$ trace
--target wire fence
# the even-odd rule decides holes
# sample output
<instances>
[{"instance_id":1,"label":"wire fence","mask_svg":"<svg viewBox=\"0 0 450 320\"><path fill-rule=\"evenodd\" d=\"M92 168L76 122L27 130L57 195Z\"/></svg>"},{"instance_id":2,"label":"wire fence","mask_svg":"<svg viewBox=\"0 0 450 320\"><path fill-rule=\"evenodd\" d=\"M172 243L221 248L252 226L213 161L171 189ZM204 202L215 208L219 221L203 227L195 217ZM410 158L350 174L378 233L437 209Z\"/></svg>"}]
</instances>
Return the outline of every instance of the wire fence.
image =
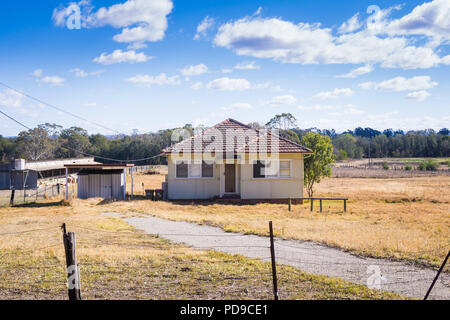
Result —
<instances>
[{"instance_id":1,"label":"wire fence","mask_svg":"<svg viewBox=\"0 0 450 320\"><path fill-rule=\"evenodd\" d=\"M206 245L194 245L193 249L219 251L232 254L239 254L263 261L259 267L244 265L237 269L228 267L218 274L205 272L195 273L195 281L213 284L220 278L221 284L230 286L228 293L241 290L240 281L247 283L254 282L251 294L256 294L263 299L288 296L288 282L293 280L284 272L277 274L277 269L284 265L296 267L303 271L322 274L326 271L337 274L346 273L348 282L339 283L338 290L352 292L355 288L355 283L366 285L370 288L399 292L418 297L422 296L435 285L449 289L450 283L448 274L441 275L450 252L440 268L439 273L393 261L387 265L377 264L375 259L352 256L342 252L342 256L317 250L302 248L286 240L274 238L272 233L267 237L239 234L200 234L167 232L153 235L152 239L159 237L168 238L178 237L203 238L210 242ZM0 232L0 241L10 240L11 237L49 232L52 236L48 243L31 247L34 252L49 249L60 250L38 261L21 261L23 250L13 251L0 250L0 274L3 278L1 291L10 292L25 290L29 295L44 298L57 296L64 298L67 292L70 298L73 287L81 292L81 286L72 281L74 277L83 284L83 274L88 275L86 282L92 287L92 278L108 282L111 277L126 276L136 271L136 265L124 263L118 265L90 260L82 252L88 248L104 247L124 250L137 249L167 250L185 248L175 243L146 243L141 239L133 239L134 243L125 237L136 234L128 230L121 231L101 230L73 224L69 228L80 235L75 243L68 243L69 233L64 228L61 242L61 226L52 226L44 228L31 228L26 230ZM182 250L176 252L172 251L170 260L163 259L149 266L139 275L145 277L146 270L150 274L161 273L156 283L165 283L169 286L179 286L178 277L180 273L202 265L208 271L207 262ZM370 268L379 266L387 273L368 272ZM194 297L201 297L204 292L193 292ZM72 256L75 270L68 259ZM150 288L151 284L144 284L144 288ZM238 263L227 259L228 264ZM80 254L81 259L77 260L76 253ZM362 284L361 279L367 280ZM89 232L89 236L82 232Z\"/></svg>"}]
</instances>

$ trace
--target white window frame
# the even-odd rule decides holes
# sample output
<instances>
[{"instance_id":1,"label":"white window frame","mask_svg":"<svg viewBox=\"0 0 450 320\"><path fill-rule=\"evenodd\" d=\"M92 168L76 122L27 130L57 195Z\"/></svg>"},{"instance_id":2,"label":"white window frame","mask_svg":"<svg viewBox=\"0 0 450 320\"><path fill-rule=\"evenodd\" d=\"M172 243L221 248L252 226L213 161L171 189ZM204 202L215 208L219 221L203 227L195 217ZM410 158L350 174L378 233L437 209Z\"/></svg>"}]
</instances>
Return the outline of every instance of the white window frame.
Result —
<instances>
[{"instance_id":1,"label":"white window frame","mask_svg":"<svg viewBox=\"0 0 450 320\"><path fill-rule=\"evenodd\" d=\"M216 168L215 163L211 164L213 165L213 176L211 177L203 177L202 174L202 163L200 163L200 176L194 176L196 177L191 176L191 165L194 164L190 161L177 161L175 165L175 179L185 180L188 179L196 180L197 179L214 179L215 177L215 172ZM176 166L181 162L186 162L188 166L188 176L186 177L177 177L176 174ZM202 161L206 161L208 160L204 160Z\"/></svg>"},{"instance_id":2,"label":"white window frame","mask_svg":"<svg viewBox=\"0 0 450 320\"><path fill-rule=\"evenodd\" d=\"M279 162L278 173L279 178L288 178L286 179L292 178L292 160L290 159L279 159L278 162ZM289 163L289 176L281 176L281 161L288 161Z\"/></svg>"},{"instance_id":3,"label":"white window frame","mask_svg":"<svg viewBox=\"0 0 450 320\"><path fill-rule=\"evenodd\" d=\"M263 159L259 159L257 160L253 160L252 167L252 180L261 180L280 179L292 179L292 159L282 159L276 160L278 163L278 172L277 176L272 176L268 177L268 176L257 178L256 179L253 175L253 166L259 161L264 161L265 164L267 160L268 161L273 161L275 160ZM281 176L280 173L280 162L282 161L289 161L289 165L290 175L288 176Z\"/></svg>"}]
</instances>

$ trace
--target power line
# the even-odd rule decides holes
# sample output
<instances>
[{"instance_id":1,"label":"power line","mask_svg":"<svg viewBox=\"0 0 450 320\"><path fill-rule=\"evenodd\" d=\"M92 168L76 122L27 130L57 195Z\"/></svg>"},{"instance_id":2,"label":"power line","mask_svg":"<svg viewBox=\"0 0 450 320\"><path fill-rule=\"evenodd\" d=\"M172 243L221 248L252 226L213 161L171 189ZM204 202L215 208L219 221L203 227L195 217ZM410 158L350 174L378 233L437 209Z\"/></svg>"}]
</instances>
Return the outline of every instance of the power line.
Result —
<instances>
[{"instance_id":1,"label":"power line","mask_svg":"<svg viewBox=\"0 0 450 320\"><path fill-rule=\"evenodd\" d=\"M87 153L67 146L62 145L59 147L63 148L76 152L77 152L86 156L90 156L101 159L106 160L118 162L126 162L130 163L135 162L139 162L153 159L159 157L163 155L163 153L159 154L155 156L139 159L128 160L124 160L109 158ZM4 112L0 110L1 115L2 114L11 120L15 122L25 128L29 130L33 130L27 126ZM0 105L0 106L4 106L5 105Z\"/></svg>"},{"instance_id":2,"label":"power line","mask_svg":"<svg viewBox=\"0 0 450 320\"><path fill-rule=\"evenodd\" d=\"M112 129L103 125L87 119L70 112L56 106L52 104L46 102L40 99L30 95L26 93L16 89L2 82L0 82L0 86L1 85L11 90L37 102L64 113L69 115L78 119L89 123L107 130L119 134L125 134L117 130L113 129Z\"/></svg>"},{"instance_id":3,"label":"power line","mask_svg":"<svg viewBox=\"0 0 450 320\"><path fill-rule=\"evenodd\" d=\"M11 117L2 111L0 109L0 113L1 113L8 118L13 121L29 130L31 130L31 128L30 128L17 120Z\"/></svg>"}]
</instances>

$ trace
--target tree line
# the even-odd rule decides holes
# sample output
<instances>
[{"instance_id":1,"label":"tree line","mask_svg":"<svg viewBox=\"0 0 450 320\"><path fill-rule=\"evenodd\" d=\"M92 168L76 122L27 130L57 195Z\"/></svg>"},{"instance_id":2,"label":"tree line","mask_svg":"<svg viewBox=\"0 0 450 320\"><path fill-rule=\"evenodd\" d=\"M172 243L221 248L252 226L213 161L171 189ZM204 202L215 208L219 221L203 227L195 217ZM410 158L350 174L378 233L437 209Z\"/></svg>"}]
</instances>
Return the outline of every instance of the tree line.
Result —
<instances>
[{"instance_id":1,"label":"tree line","mask_svg":"<svg viewBox=\"0 0 450 320\"><path fill-rule=\"evenodd\" d=\"M126 160L150 158L161 153L163 149L172 144L171 138L174 130L179 128L166 129L151 133L139 134L136 130L130 135L107 136L100 134L89 135L85 129L78 127L64 128L58 125L46 123L29 130L20 132L17 137L8 138L0 136L0 162L8 162L16 158L24 158L28 160L44 160L49 159L79 157L85 155L95 155L105 158ZM413 157L450 157L450 141L449 130L444 128L436 132L432 129L405 132L401 130L388 129L381 131L370 128L358 128L341 133L331 129L320 130L316 128L302 129L297 127L295 117L290 114L280 114L272 118L265 125L254 122L249 124L252 128L276 128L280 130L280 135L299 143L303 142L303 137L312 132L329 137L333 147L333 152L337 161L348 158ZM136 162L137 165L164 163L164 158L157 158ZM191 132L195 129L191 124L187 124L182 128ZM111 160L99 159L103 162L111 162Z\"/></svg>"}]
</instances>

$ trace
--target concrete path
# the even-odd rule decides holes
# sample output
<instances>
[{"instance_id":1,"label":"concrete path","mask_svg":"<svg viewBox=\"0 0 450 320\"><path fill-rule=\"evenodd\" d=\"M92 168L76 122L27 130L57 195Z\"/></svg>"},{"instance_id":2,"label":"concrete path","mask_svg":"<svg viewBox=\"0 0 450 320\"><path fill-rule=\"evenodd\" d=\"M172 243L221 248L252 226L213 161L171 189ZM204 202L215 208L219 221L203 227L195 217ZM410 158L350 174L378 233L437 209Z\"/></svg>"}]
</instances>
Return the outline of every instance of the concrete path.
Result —
<instances>
[{"instance_id":1,"label":"concrete path","mask_svg":"<svg viewBox=\"0 0 450 320\"><path fill-rule=\"evenodd\" d=\"M340 278L356 283L367 285L387 291L395 292L410 297L423 298L437 272L428 268L416 267L406 263L389 261L390 260L360 257L332 248L311 242L275 239L275 253L277 263L297 267L306 272ZM270 261L269 237L258 236L224 232L221 228L199 225L193 223L172 221L149 216L144 218L126 218L126 222L150 234L157 234L161 237L180 243L184 243L198 249L211 249L232 254L238 254L253 258L258 258L264 261ZM450 274L442 273L428 299L450 299ZM106 215L116 215L111 212Z\"/></svg>"}]
</instances>

